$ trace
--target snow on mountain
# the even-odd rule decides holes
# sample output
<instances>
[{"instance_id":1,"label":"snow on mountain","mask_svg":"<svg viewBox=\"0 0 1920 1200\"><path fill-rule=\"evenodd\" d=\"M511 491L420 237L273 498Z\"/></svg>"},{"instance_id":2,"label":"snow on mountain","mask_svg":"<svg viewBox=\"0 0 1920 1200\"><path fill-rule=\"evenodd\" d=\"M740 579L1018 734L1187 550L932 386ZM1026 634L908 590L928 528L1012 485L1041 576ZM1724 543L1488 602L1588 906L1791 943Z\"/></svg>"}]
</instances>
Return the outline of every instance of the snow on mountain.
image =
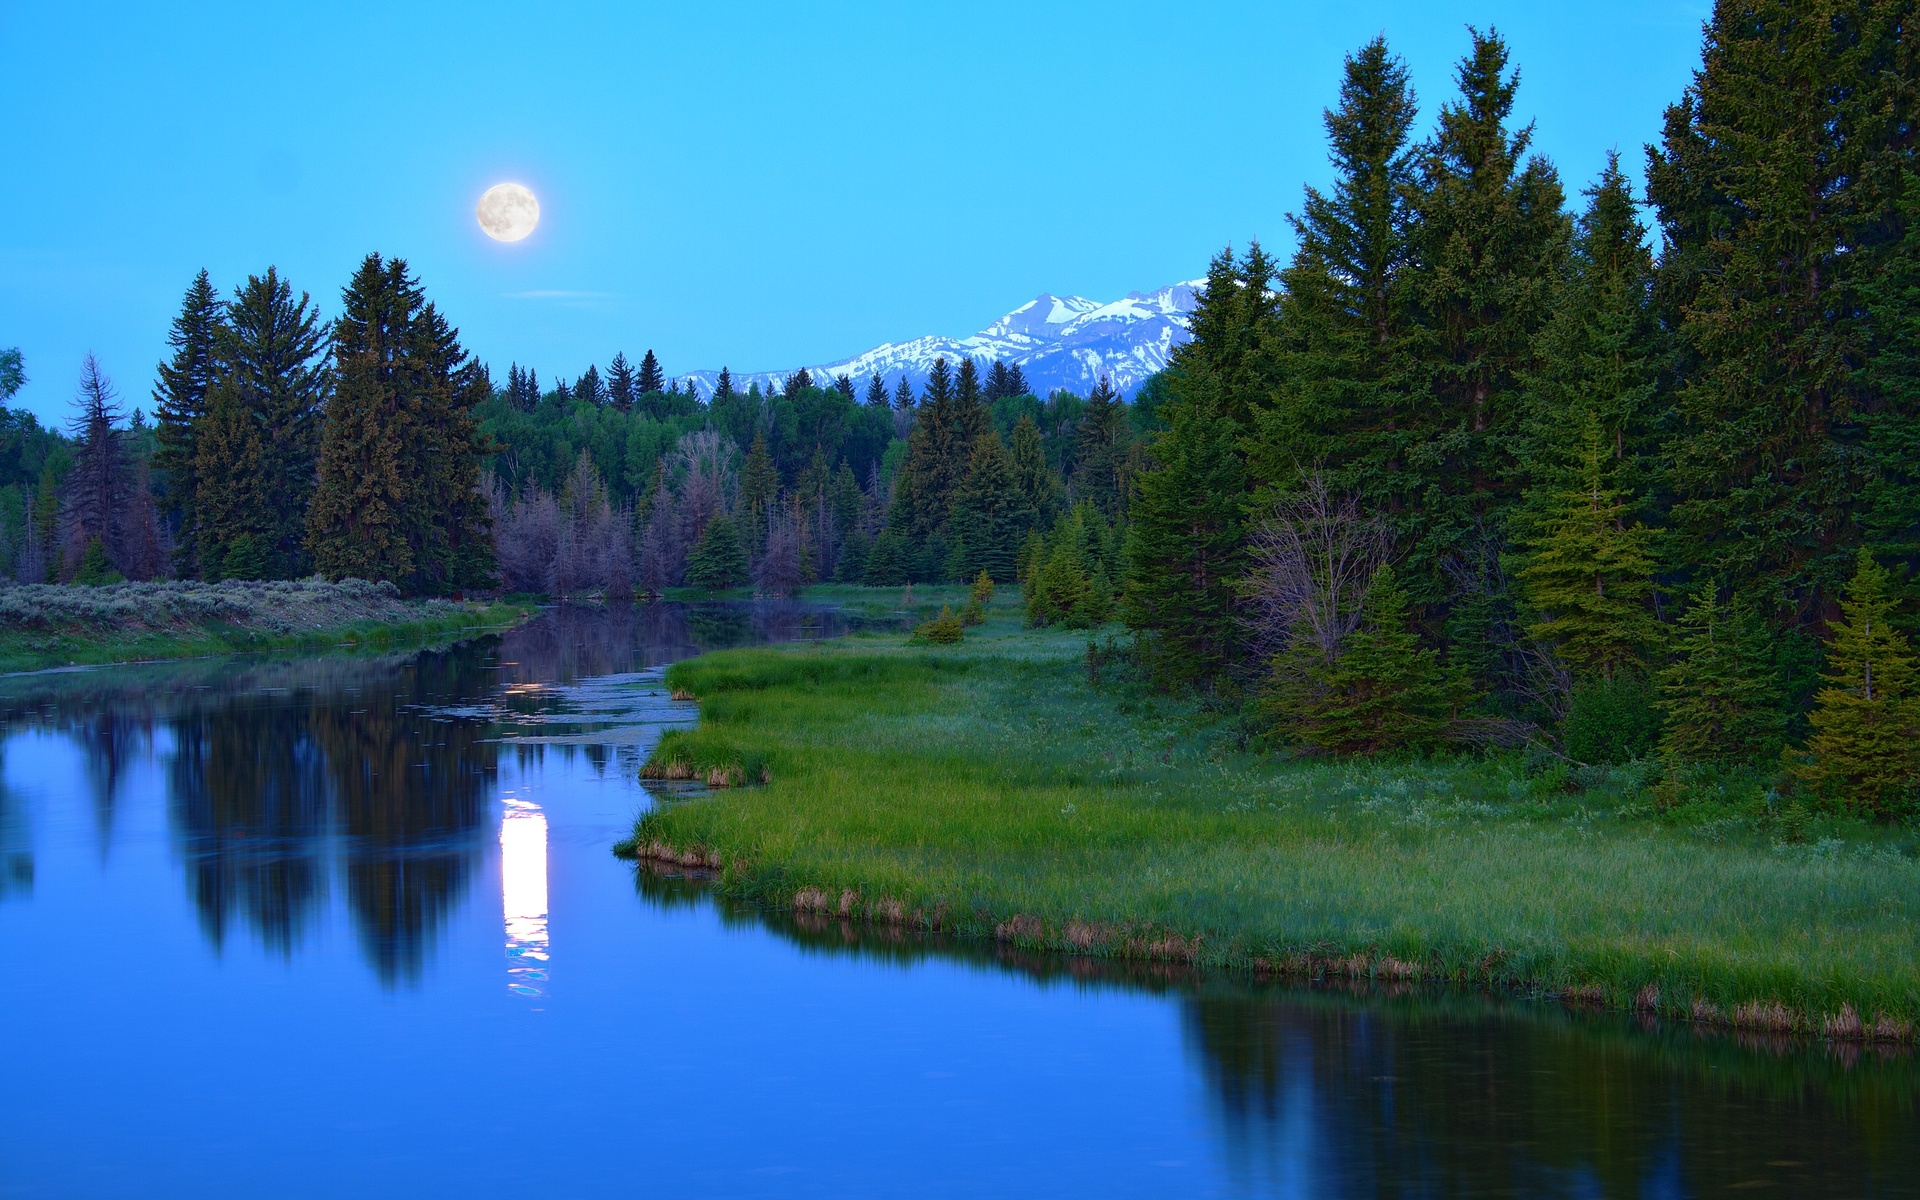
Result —
<instances>
[{"instance_id":1,"label":"snow on mountain","mask_svg":"<svg viewBox=\"0 0 1920 1200\"><path fill-rule=\"evenodd\" d=\"M1019 365L1032 392L1042 396L1059 388L1086 395L1104 373L1120 393L1129 396L1150 376L1164 368L1173 349L1187 340L1187 317L1195 308L1199 280L1128 295L1106 304L1075 296L1059 297L1044 293L966 338L931 336L882 345L848 358L804 367L822 385L842 374L850 375L863 396L870 376L878 373L891 391L903 376L916 391L922 388L936 358L946 357L951 365L970 355L984 368L997 359ZM733 372L734 387L743 391L752 383L779 389L793 371ZM695 371L681 378L710 396L718 371Z\"/></svg>"}]
</instances>

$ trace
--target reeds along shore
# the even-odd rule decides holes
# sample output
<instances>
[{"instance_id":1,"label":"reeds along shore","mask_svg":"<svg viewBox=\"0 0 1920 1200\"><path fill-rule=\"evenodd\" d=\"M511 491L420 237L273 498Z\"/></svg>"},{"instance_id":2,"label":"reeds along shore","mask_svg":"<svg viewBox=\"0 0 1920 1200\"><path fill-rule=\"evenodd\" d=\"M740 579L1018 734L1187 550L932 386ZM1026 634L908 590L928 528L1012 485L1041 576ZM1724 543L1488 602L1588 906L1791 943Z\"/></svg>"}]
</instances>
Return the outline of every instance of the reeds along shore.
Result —
<instances>
[{"instance_id":1,"label":"reeds along shore","mask_svg":"<svg viewBox=\"0 0 1920 1200\"><path fill-rule=\"evenodd\" d=\"M770 783L667 804L642 817L621 853L710 874L724 893L834 919L946 931L1021 947L1238 969L1266 975L1464 982L1518 988L1567 1000L1758 1031L1910 1044L1920 1005L1920 878L1912 831L1825 817L1787 827L1750 802L1712 796L1676 808L1653 802L1644 770L1623 767L1568 793L1563 774L1532 775L1518 755L1492 754L1435 759L1289 761L1240 751L1231 721L1081 669L1085 637L1022 630L1002 607L957 648L908 647L901 635L854 637L838 644L731 651L676 665L669 686L700 699L703 724L663 743L652 768L754 766Z\"/></svg>"}]
</instances>

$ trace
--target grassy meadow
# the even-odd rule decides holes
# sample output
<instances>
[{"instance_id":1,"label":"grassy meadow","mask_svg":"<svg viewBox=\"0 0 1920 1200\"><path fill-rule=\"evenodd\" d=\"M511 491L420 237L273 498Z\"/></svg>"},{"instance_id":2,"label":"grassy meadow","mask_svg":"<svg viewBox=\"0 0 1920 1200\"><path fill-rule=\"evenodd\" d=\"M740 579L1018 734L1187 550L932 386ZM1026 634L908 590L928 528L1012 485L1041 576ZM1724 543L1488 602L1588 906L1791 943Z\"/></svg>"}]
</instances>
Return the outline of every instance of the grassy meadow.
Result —
<instances>
[{"instance_id":1,"label":"grassy meadow","mask_svg":"<svg viewBox=\"0 0 1920 1200\"><path fill-rule=\"evenodd\" d=\"M1564 770L1533 772L1518 754L1333 762L1251 753L1232 720L1117 680L1089 680L1086 634L1022 629L1016 600L1006 593L958 647L909 647L900 633L711 654L670 668L669 685L701 703L702 725L666 736L650 770L771 782L666 804L640 818L622 853L714 868L723 893L799 910L994 938L1021 948L1180 961L1272 973L1471 981L1757 1029L1905 1039L1920 1016L1920 831L1784 813L1762 785L1692 783L1676 805L1642 768L1590 773L1578 790Z\"/></svg>"},{"instance_id":2,"label":"grassy meadow","mask_svg":"<svg viewBox=\"0 0 1920 1200\"><path fill-rule=\"evenodd\" d=\"M512 624L526 617L527 605L401 599L392 585L358 581L297 581L204 583L191 581L128 583L101 586L31 585L0 588L0 671L180 658L245 651L350 645L381 646Z\"/></svg>"}]
</instances>

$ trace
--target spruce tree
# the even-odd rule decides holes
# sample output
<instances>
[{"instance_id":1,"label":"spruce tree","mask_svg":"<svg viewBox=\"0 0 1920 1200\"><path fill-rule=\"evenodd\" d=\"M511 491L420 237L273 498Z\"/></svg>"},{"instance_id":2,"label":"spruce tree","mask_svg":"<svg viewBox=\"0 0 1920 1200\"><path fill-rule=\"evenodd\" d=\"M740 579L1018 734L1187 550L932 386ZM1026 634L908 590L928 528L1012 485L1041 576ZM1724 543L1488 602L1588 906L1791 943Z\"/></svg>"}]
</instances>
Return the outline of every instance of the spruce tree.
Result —
<instances>
[{"instance_id":1,"label":"spruce tree","mask_svg":"<svg viewBox=\"0 0 1920 1200\"><path fill-rule=\"evenodd\" d=\"M890 402L887 390L884 383L879 374L876 372L871 374L865 395L865 404L872 408L884 409L890 407Z\"/></svg>"},{"instance_id":2,"label":"spruce tree","mask_svg":"<svg viewBox=\"0 0 1920 1200\"><path fill-rule=\"evenodd\" d=\"M1694 84L1668 112L1662 144L1650 157L1647 186L1665 232L1659 294L1663 309L1679 326L1686 378L1676 397L1680 428L1672 446L1673 518L1694 565L1725 576L1740 591L1762 588L1778 608L1813 622L1824 618L1849 572L1860 537L1858 505L1872 461L1858 446L1858 418L1871 409L1865 363L1873 340L1865 289L1899 255L1901 166L1911 161L1913 16L1907 4L1807 4L1799 0L1748 0L1716 4Z\"/></svg>"},{"instance_id":3,"label":"spruce tree","mask_svg":"<svg viewBox=\"0 0 1920 1200\"><path fill-rule=\"evenodd\" d=\"M270 267L264 276L251 276L229 303L216 342L218 376L214 391L230 394L234 405L255 427L255 437L245 440L229 428L219 452L195 459L199 487L262 506L246 513L227 507L217 522L208 517L197 521L202 528L222 527L207 555L208 564L227 553L222 542L242 533L251 534L256 552L264 557L263 577L292 578L308 573L304 544L307 509L315 484L321 414L331 384L323 356L325 333L306 293L295 300L289 284ZM212 477L207 471L257 470L259 481ZM258 448L235 456L240 440Z\"/></svg>"},{"instance_id":4,"label":"spruce tree","mask_svg":"<svg viewBox=\"0 0 1920 1200\"><path fill-rule=\"evenodd\" d=\"M153 395L158 445L151 464L161 496L161 510L174 532L175 571L189 575L197 572L194 501L197 488L194 466L197 453L194 424L207 409L208 396L217 375L216 338L225 313L205 270L201 270L187 291L180 312L173 320L168 337L173 357L159 365Z\"/></svg>"},{"instance_id":5,"label":"spruce tree","mask_svg":"<svg viewBox=\"0 0 1920 1200\"><path fill-rule=\"evenodd\" d=\"M124 435L118 424L122 415L112 383L100 369L92 353L84 358L76 412L69 430L74 441L72 464L63 483L60 515L63 574L71 576L96 540L112 565L126 575L132 538L128 525L135 475Z\"/></svg>"},{"instance_id":6,"label":"spruce tree","mask_svg":"<svg viewBox=\"0 0 1920 1200\"><path fill-rule=\"evenodd\" d=\"M1020 367L1016 362L1008 366L1007 392L1008 396L1021 396L1031 394L1031 390L1026 381Z\"/></svg>"},{"instance_id":7,"label":"spruce tree","mask_svg":"<svg viewBox=\"0 0 1920 1200\"><path fill-rule=\"evenodd\" d=\"M1863 290L1873 331L1873 351L1866 370L1873 408L1865 420L1868 481L1863 491L1863 527L1877 560L1896 564L1910 610L1920 590L1920 174L1906 171L1900 209L1906 229L1898 251L1890 256L1884 271L1864 283Z\"/></svg>"},{"instance_id":8,"label":"spruce tree","mask_svg":"<svg viewBox=\"0 0 1920 1200\"><path fill-rule=\"evenodd\" d=\"M1398 519L1413 541L1405 582L1417 605L1435 604L1459 590L1446 568L1489 558L1475 543L1504 544L1506 524L1525 480L1516 457L1525 381L1533 369L1535 339L1550 310L1570 231L1557 174L1548 161L1528 156L1533 128L1508 129L1518 78L1508 73L1508 49L1497 33L1472 31L1472 50L1456 71L1461 98L1442 107L1434 135L1421 149L1414 211L1418 221L1415 268L1408 283L1419 329L1408 382L1434 398L1408 412L1411 510Z\"/></svg>"},{"instance_id":9,"label":"spruce tree","mask_svg":"<svg viewBox=\"0 0 1920 1200\"><path fill-rule=\"evenodd\" d=\"M1665 758L1677 762L1764 763L1777 758L1786 734L1785 701L1771 646L1772 633L1752 604L1740 597L1722 601L1715 585L1701 587L1679 618L1674 639L1675 660L1659 673L1660 706L1665 718L1660 751Z\"/></svg>"},{"instance_id":10,"label":"spruce tree","mask_svg":"<svg viewBox=\"0 0 1920 1200\"><path fill-rule=\"evenodd\" d=\"M610 363L606 383L608 400L615 409L622 413L630 412L638 395L634 370L622 352L618 352Z\"/></svg>"},{"instance_id":11,"label":"spruce tree","mask_svg":"<svg viewBox=\"0 0 1920 1200\"><path fill-rule=\"evenodd\" d=\"M1011 460L997 433L990 429L974 443L968 475L957 490L952 514L956 561L949 573L954 580L967 580L984 571L994 581L1013 581L1017 551L1030 526Z\"/></svg>"},{"instance_id":12,"label":"spruce tree","mask_svg":"<svg viewBox=\"0 0 1920 1200\"><path fill-rule=\"evenodd\" d=\"M1023 413L1014 426L1009 445L1010 463L1016 484L1027 512L1026 520L1030 527L1049 527L1057 518L1061 508L1061 484L1058 476L1047 463L1042 435L1031 413Z\"/></svg>"},{"instance_id":13,"label":"spruce tree","mask_svg":"<svg viewBox=\"0 0 1920 1200\"><path fill-rule=\"evenodd\" d=\"M1010 382L1007 366L1004 360L996 359L989 368L987 381L985 387L985 398L989 403L1014 394L1008 390Z\"/></svg>"},{"instance_id":14,"label":"spruce tree","mask_svg":"<svg viewBox=\"0 0 1920 1200\"><path fill-rule=\"evenodd\" d=\"M1124 511L1129 473L1131 443L1125 408L1112 387L1108 377L1103 374L1088 398L1075 434L1075 471L1070 486L1075 499L1091 503L1109 520L1118 519Z\"/></svg>"},{"instance_id":15,"label":"spruce tree","mask_svg":"<svg viewBox=\"0 0 1920 1200\"><path fill-rule=\"evenodd\" d=\"M1241 520L1245 473L1237 447L1239 428L1230 416L1184 399L1167 406L1169 426L1151 445L1151 468L1137 476L1131 508L1122 612L1127 624L1146 636L1156 674L1167 683L1208 685L1226 670L1237 654L1236 583L1242 573L1244 554Z\"/></svg>"},{"instance_id":16,"label":"spruce tree","mask_svg":"<svg viewBox=\"0 0 1920 1200\"><path fill-rule=\"evenodd\" d=\"M1895 594L1890 576L1863 547L1856 554L1856 571L1842 603L1843 618L1833 623L1824 681L1810 719L1813 729L1800 774L1822 791L1860 812L1883 817L1910 810L1920 778L1920 696L1916 696L1916 663L1907 638L1894 625Z\"/></svg>"},{"instance_id":17,"label":"spruce tree","mask_svg":"<svg viewBox=\"0 0 1920 1200\"><path fill-rule=\"evenodd\" d=\"M666 386L664 375L653 350L649 348L645 353L639 368L635 385L636 397L665 392Z\"/></svg>"},{"instance_id":18,"label":"spruce tree","mask_svg":"<svg viewBox=\"0 0 1920 1200\"><path fill-rule=\"evenodd\" d=\"M749 561L738 530L732 520L722 514L711 519L689 556L686 576L691 585L712 590L731 588L744 584L749 576Z\"/></svg>"},{"instance_id":19,"label":"spruce tree","mask_svg":"<svg viewBox=\"0 0 1920 1200\"><path fill-rule=\"evenodd\" d=\"M213 390L210 404L197 423L197 456L195 466L200 482L196 504L196 536L203 579L263 579L276 574L265 548L276 543L273 492L277 482L268 467L269 458L257 413L247 403L239 386L226 379Z\"/></svg>"},{"instance_id":20,"label":"spruce tree","mask_svg":"<svg viewBox=\"0 0 1920 1200\"><path fill-rule=\"evenodd\" d=\"M745 462L741 477L740 506L751 536L756 539L764 532L779 489L779 476L768 447L764 432L756 434Z\"/></svg>"},{"instance_id":21,"label":"spruce tree","mask_svg":"<svg viewBox=\"0 0 1920 1200\"><path fill-rule=\"evenodd\" d=\"M1281 278L1284 294L1277 338L1278 377L1271 405L1256 411L1256 434L1249 447L1249 470L1264 491L1284 491L1313 469L1339 492L1357 494L1370 509L1403 512L1416 502L1420 490L1406 453L1416 395L1405 379L1411 331L1409 280L1414 258L1414 157L1409 138L1417 107L1405 64L1378 37L1347 59L1338 105L1323 114L1336 181L1327 193L1308 187L1301 213L1291 217L1299 247Z\"/></svg>"},{"instance_id":22,"label":"spruce tree","mask_svg":"<svg viewBox=\"0 0 1920 1200\"><path fill-rule=\"evenodd\" d=\"M1337 656L1330 662L1320 659L1316 647L1301 647L1310 658L1299 675L1281 671L1279 689L1269 696L1269 711L1284 718L1298 742L1324 752L1342 755L1366 754L1405 748L1429 748L1443 739L1456 693L1432 650L1422 644L1409 623L1409 598L1390 565L1383 565L1375 576L1363 605L1361 624L1341 640Z\"/></svg>"},{"instance_id":23,"label":"spruce tree","mask_svg":"<svg viewBox=\"0 0 1920 1200\"><path fill-rule=\"evenodd\" d=\"M977 366L971 356L962 360L955 379L956 428L951 475L956 482L965 477L975 441L984 435L993 423L979 385Z\"/></svg>"},{"instance_id":24,"label":"spruce tree","mask_svg":"<svg viewBox=\"0 0 1920 1200\"><path fill-rule=\"evenodd\" d=\"M935 360L907 445L907 453L894 493L894 521L909 538L921 544L945 530L954 492L964 475L965 459L956 462L956 449L961 443L963 432L952 376L944 357Z\"/></svg>"},{"instance_id":25,"label":"spruce tree","mask_svg":"<svg viewBox=\"0 0 1920 1200\"><path fill-rule=\"evenodd\" d=\"M897 411L910 414L915 408L915 401L911 387L904 373L896 386L893 401L893 408Z\"/></svg>"},{"instance_id":26,"label":"spruce tree","mask_svg":"<svg viewBox=\"0 0 1920 1200\"><path fill-rule=\"evenodd\" d=\"M1555 646L1560 658L1579 676L1597 676L1611 681L1619 671L1642 666L1660 634L1650 607L1655 562L1648 548L1650 532L1638 523L1626 523L1627 503L1605 475L1606 454L1598 415L1588 413L1584 475L1577 486L1561 492L1536 541L1530 546L1519 574L1527 600L1540 618L1529 628L1533 636Z\"/></svg>"}]
</instances>

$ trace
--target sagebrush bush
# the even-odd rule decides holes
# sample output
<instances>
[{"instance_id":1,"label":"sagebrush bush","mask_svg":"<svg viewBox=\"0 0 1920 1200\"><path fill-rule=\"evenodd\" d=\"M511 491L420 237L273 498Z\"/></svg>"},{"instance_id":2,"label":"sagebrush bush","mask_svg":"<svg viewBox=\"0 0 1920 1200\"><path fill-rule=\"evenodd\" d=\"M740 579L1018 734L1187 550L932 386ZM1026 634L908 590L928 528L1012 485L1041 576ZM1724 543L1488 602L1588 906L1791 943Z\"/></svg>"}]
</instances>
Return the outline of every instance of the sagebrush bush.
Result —
<instances>
[{"instance_id":1,"label":"sagebrush bush","mask_svg":"<svg viewBox=\"0 0 1920 1200\"><path fill-rule=\"evenodd\" d=\"M343 626L363 622L430 619L460 612L460 606L445 601L403 602L394 583L349 579L334 583L317 578L304 580L254 581L157 581L86 586L48 584L0 585L0 629L93 632L176 632L216 625L276 633Z\"/></svg>"}]
</instances>

